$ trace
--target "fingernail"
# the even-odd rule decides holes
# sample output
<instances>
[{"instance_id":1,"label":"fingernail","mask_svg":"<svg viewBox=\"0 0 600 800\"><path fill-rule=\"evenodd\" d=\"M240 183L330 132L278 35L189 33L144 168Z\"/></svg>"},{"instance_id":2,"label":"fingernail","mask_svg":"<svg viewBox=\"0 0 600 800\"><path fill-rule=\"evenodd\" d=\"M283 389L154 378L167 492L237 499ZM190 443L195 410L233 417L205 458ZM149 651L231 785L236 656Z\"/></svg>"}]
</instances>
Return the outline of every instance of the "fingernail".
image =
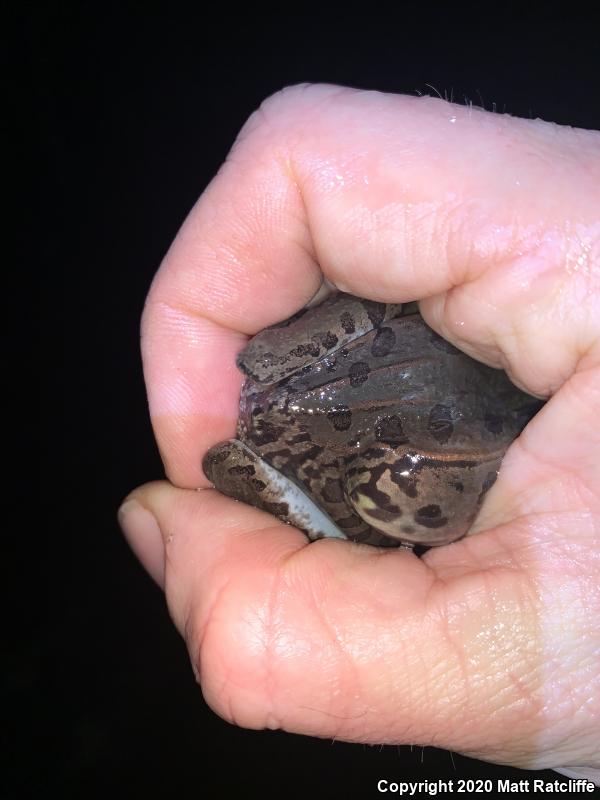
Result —
<instances>
[{"instance_id":1,"label":"fingernail","mask_svg":"<svg viewBox=\"0 0 600 800\"><path fill-rule=\"evenodd\" d=\"M122 530L131 548L146 570L162 589L164 586L164 544L160 528L156 519L152 513L135 499L126 499L118 510L118 520Z\"/></svg>"}]
</instances>

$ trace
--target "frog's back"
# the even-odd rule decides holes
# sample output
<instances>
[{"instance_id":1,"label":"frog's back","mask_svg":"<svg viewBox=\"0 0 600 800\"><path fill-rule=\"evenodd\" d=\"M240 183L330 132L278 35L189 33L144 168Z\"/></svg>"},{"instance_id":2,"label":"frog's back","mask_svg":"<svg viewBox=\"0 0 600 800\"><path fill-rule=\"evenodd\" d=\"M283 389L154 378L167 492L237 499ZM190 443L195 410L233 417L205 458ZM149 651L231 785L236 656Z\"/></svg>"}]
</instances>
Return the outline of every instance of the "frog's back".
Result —
<instances>
[{"instance_id":1,"label":"frog's back","mask_svg":"<svg viewBox=\"0 0 600 800\"><path fill-rule=\"evenodd\" d=\"M255 445L268 451L278 442L298 451L304 451L308 442L338 456L351 455L358 448L381 442L393 446L410 444L428 450L471 451L473 424L478 425L483 448L505 447L517 434L531 414L532 400L512 384L503 371L488 367L468 357L430 329L418 314L391 320L268 389L247 383L242 406L242 422L244 433Z\"/></svg>"}]
</instances>

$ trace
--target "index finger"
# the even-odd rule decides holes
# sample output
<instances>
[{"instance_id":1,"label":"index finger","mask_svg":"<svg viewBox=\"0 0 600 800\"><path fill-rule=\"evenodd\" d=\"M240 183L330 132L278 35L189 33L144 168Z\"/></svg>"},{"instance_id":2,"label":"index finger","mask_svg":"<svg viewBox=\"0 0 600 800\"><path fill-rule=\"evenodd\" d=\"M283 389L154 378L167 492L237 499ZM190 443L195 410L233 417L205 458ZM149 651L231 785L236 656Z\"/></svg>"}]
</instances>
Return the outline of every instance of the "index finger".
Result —
<instances>
[{"instance_id":1,"label":"index finger","mask_svg":"<svg viewBox=\"0 0 600 800\"><path fill-rule=\"evenodd\" d=\"M522 386L537 395L550 395L576 370L598 363L600 231L600 134L493 114L428 98L402 97L322 85L288 89L269 99L247 122L224 165L187 218L152 284L143 318L142 345L151 416L170 480L182 487L205 485L199 461L207 448L234 433L241 377L235 368L235 355L249 335L298 311L318 290L324 275L339 288L374 300L394 302L425 298L421 312L436 329L471 355L503 368Z\"/></svg>"}]
</instances>

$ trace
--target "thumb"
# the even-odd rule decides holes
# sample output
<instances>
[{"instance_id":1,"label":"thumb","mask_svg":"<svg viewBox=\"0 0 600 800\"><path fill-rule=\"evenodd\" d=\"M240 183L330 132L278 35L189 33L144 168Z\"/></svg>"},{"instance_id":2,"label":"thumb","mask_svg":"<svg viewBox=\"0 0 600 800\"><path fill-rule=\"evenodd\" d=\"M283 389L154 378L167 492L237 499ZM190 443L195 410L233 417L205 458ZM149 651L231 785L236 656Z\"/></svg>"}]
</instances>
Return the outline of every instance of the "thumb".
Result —
<instances>
[{"instance_id":1,"label":"thumb","mask_svg":"<svg viewBox=\"0 0 600 800\"><path fill-rule=\"evenodd\" d=\"M577 672L557 650L552 658L555 677L568 670L568 679L547 681L548 648L555 647L544 633L541 601L525 565L511 558L492 532L452 545L454 567L440 569L408 552L383 550L328 539L307 545L303 535L266 514L229 499L212 490L184 490L163 482L141 487L128 498L154 517L164 545L164 584L171 614L187 644L194 670L208 704L225 719L248 728L276 728L323 737L374 743L411 743L445 747L488 760L530 767L593 763L593 741L577 736L577 715L566 716L559 710L577 697ZM145 552L135 518L138 512L131 506L121 519L136 552Z\"/></svg>"}]
</instances>

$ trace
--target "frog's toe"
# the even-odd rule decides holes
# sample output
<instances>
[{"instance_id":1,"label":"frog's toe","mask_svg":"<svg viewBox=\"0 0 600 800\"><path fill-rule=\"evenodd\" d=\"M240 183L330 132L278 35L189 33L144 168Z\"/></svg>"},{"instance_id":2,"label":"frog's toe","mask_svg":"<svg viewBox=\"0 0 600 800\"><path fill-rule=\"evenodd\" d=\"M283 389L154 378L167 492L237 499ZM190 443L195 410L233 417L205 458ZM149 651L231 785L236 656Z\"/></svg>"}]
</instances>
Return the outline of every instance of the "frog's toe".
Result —
<instances>
[{"instance_id":1,"label":"frog's toe","mask_svg":"<svg viewBox=\"0 0 600 800\"><path fill-rule=\"evenodd\" d=\"M301 529L312 539L325 538L348 538L327 515L321 510L299 486L270 465L239 440L231 439L217 445L209 450L203 460L203 468L206 475L219 491L231 497L272 514L283 521Z\"/></svg>"}]
</instances>

